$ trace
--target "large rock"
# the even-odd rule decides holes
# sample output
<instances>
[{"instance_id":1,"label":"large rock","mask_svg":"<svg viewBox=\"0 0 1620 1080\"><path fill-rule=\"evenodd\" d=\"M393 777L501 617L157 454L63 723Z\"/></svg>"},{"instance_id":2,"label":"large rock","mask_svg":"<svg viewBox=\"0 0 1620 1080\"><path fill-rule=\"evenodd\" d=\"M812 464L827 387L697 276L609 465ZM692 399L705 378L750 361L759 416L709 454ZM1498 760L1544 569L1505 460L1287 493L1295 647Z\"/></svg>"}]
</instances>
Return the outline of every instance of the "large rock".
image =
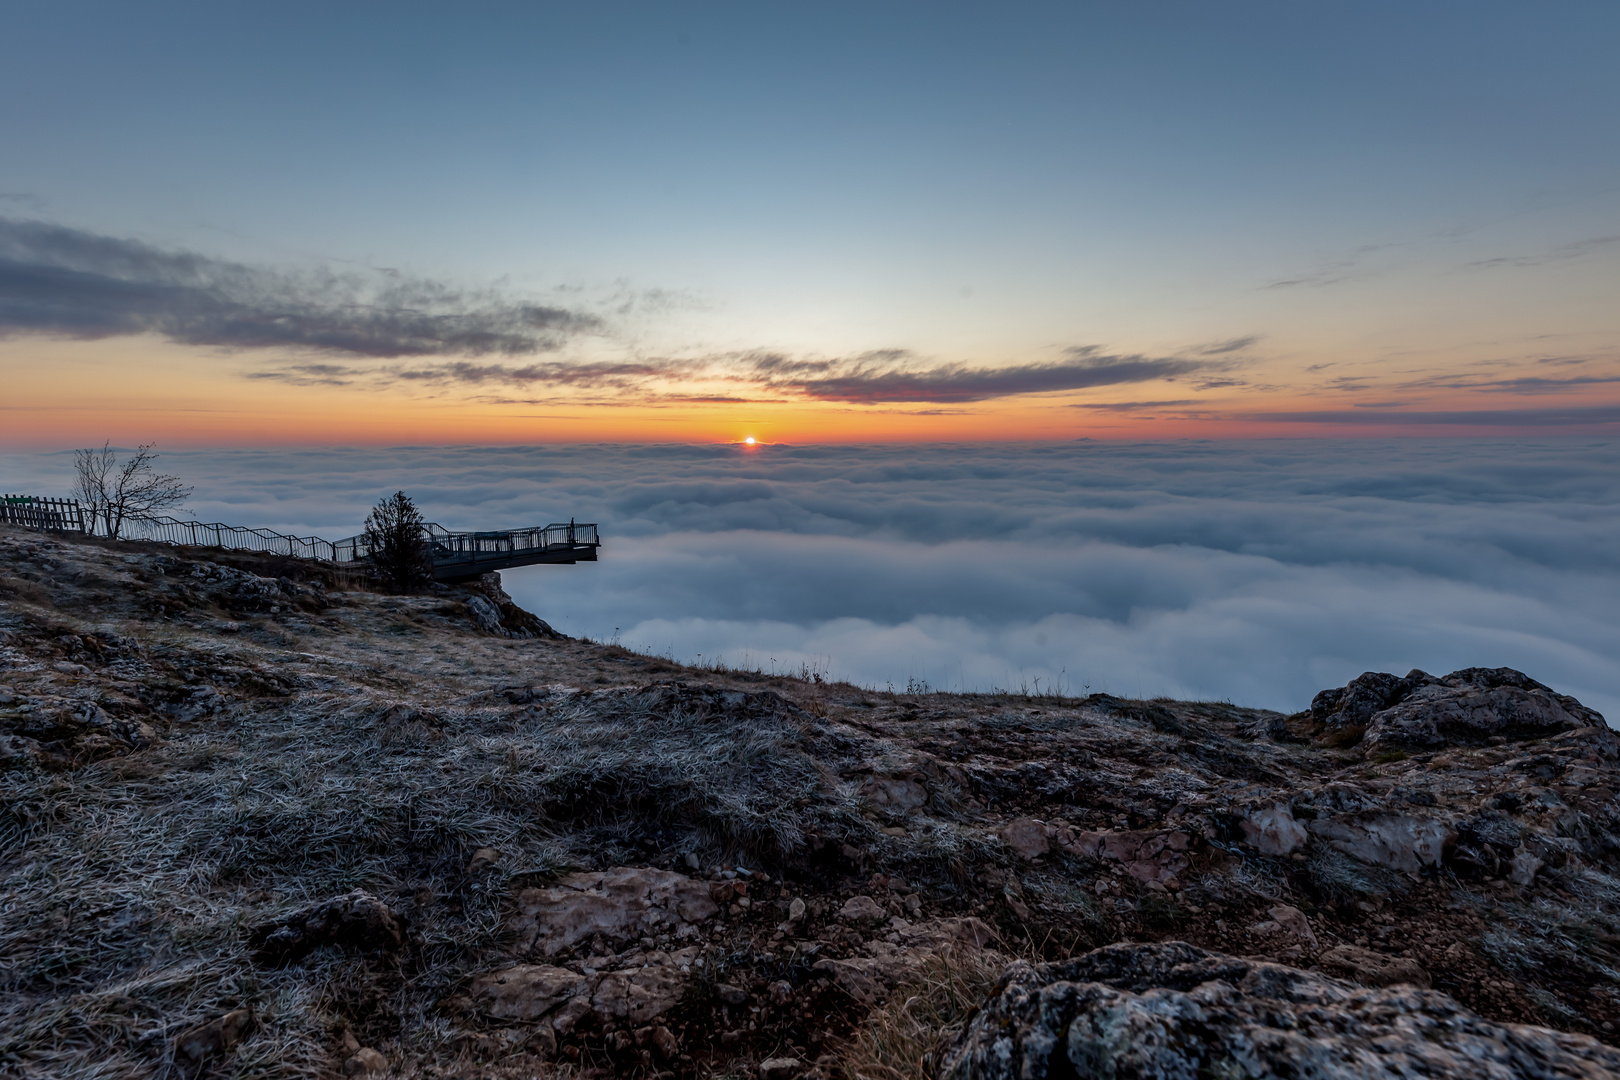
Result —
<instances>
[{"instance_id":1,"label":"large rock","mask_svg":"<svg viewBox=\"0 0 1620 1080\"><path fill-rule=\"evenodd\" d=\"M481 574L466 601L468 612L481 631L494 636L518 639L537 638L562 641L569 640L540 618L517 605L505 591L498 571Z\"/></svg>"},{"instance_id":2,"label":"large rock","mask_svg":"<svg viewBox=\"0 0 1620 1080\"><path fill-rule=\"evenodd\" d=\"M581 973L550 965L520 965L478 975L470 981L460 1007L500 1020L527 1022L548 1019L555 1030L566 1034L588 1017L602 1030L642 1026L678 1005L689 986L699 950L695 946L673 952L636 952L611 960L611 970Z\"/></svg>"},{"instance_id":3,"label":"large rock","mask_svg":"<svg viewBox=\"0 0 1620 1080\"><path fill-rule=\"evenodd\" d=\"M1620 1051L1590 1038L1527 1025L1493 1023L1473 1014L1445 994L1409 986L1369 989L1280 965L1211 953L1183 943L1113 945L1063 964L1015 964L949 1050L939 1076L952 1080L1041 1080L1048 1077L1108 1077L1117 1080L1192 1080L1203 1077L1305 1076L1317 1080L1453 1080L1525 1078L1597 1080L1620 1072Z\"/></svg>"},{"instance_id":4,"label":"large rock","mask_svg":"<svg viewBox=\"0 0 1620 1080\"><path fill-rule=\"evenodd\" d=\"M1288 856L1308 843L1307 829L1292 816L1292 808L1286 803L1276 803L1252 809L1239 821L1244 840L1262 854L1280 857Z\"/></svg>"},{"instance_id":5,"label":"large rock","mask_svg":"<svg viewBox=\"0 0 1620 1080\"><path fill-rule=\"evenodd\" d=\"M1345 854L1362 862L1414 874L1426 868L1436 868L1441 864L1445 850L1457 841L1458 832L1442 822L1394 812L1366 812L1358 814L1312 820L1309 824L1309 832Z\"/></svg>"},{"instance_id":6,"label":"large rock","mask_svg":"<svg viewBox=\"0 0 1620 1080\"><path fill-rule=\"evenodd\" d=\"M675 953L654 952L646 955L637 964L601 975L591 995L590 1004L598 1022L605 1027L620 1025L637 1026L645 1024L674 1007L684 994L698 949L691 947Z\"/></svg>"},{"instance_id":7,"label":"large rock","mask_svg":"<svg viewBox=\"0 0 1620 1080\"><path fill-rule=\"evenodd\" d=\"M570 874L560 879L554 887L525 889L518 895L517 910L509 925L520 933L525 950L551 956L599 933L610 939L620 940L664 933L691 934L696 925L714 916L720 909L711 896L708 884L674 872L646 868L618 867L606 871Z\"/></svg>"},{"instance_id":8,"label":"large rock","mask_svg":"<svg viewBox=\"0 0 1620 1080\"><path fill-rule=\"evenodd\" d=\"M890 990L913 976L931 961L943 957L990 951L989 947L996 941L995 931L975 917L941 919L897 929L883 939L865 942L852 957L822 959L813 965L812 972L827 978L858 1003L869 1007L885 997Z\"/></svg>"},{"instance_id":9,"label":"large rock","mask_svg":"<svg viewBox=\"0 0 1620 1080\"><path fill-rule=\"evenodd\" d=\"M1447 745L1478 745L1495 736L1512 740L1543 737L1580 728L1605 726L1601 714L1510 668L1466 668L1438 678L1416 669L1403 678L1386 673L1366 672L1342 688L1321 691L1311 702L1310 717L1325 732L1348 741L1362 732L1367 749L1431 749Z\"/></svg>"},{"instance_id":10,"label":"large rock","mask_svg":"<svg viewBox=\"0 0 1620 1080\"><path fill-rule=\"evenodd\" d=\"M1066 832L1060 829L1056 839L1059 847L1085 858L1118 861L1128 874L1140 882L1161 884L1170 889L1180 889L1179 877L1189 866L1188 852L1192 842L1191 834L1181 830L1114 830Z\"/></svg>"},{"instance_id":11,"label":"large rock","mask_svg":"<svg viewBox=\"0 0 1620 1080\"><path fill-rule=\"evenodd\" d=\"M469 987L468 996L472 1007L492 1017L506 1020L531 1021L543 1017L584 988L587 981L584 975L550 965L520 965L480 975L474 978Z\"/></svg>"},{"instance_id":12,"label":"large rock","mask_svg":"<svg viewBox=\"0 0 1620 1080\"><path fill-rule=\"evenodd\" d=\"M406 924L385 902L370 893L357 889L345 895L302 910L286 918L257 928L249 938L256 959L273 964L289 963L320 947L331 945L363 951L396 951L405 944Z\"/></svg>"}]
</instances>

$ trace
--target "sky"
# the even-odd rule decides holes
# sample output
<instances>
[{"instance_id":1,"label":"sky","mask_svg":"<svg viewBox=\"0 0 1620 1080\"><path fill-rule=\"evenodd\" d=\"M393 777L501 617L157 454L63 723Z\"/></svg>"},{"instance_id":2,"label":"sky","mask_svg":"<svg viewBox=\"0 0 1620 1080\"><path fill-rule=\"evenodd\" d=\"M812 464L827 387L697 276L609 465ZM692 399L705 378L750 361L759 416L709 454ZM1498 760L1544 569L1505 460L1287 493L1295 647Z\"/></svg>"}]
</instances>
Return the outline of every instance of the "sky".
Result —
<instances>
[{"instance_id":1,"label":"sky","mask_svg":"<svg viewBox=\"0 0 1620 1080\"><path fill-rule=\"evenodd\" d=\"M1604 435L1620 430L1620 11L1613 3L717 4L118 4L70 2L0 5L0 417L0 442L17 450L156 441L167 447L611 443L837 443L1184 438Z\"/></svg>"},{"instance_id":2,"label":"sky","mask_svg":"<svg viewBox=\"0 0 1620 1080\"><path fill-rule=\"evenodd\" d=\"M598 562L503 571L505 588L560 630L682 660L842 678L876 688L1006 689L1224 700L1293 712L1366 670L1442 674L1468 666L1512 666L1606 714L1620 714L1620 442L1607 438L1187 440L736 447L730 444L502 446L165 450L158 464L197 486L190 507L202 520L260 524L300 535L351 536L380 492L405 485L430 518L450 528L490 528L568 519L598 522L604 539ZM71 452L0 453L0 473L39 491L65 491L72 473Z\"/></svg>"},{"instance_id":3,"label":"sky","mask_svg":"<svg viewBox=\"0 0 1620 1080\"><path fill-rule=\"evenodd\" d=\"M74 446L154 444L196 494L186 514L334 538L353 534L377 498L403 487L445 526L481 528L594 519L607 539L600 564L509 573L513 595L565 630L676 656L956 689L1024 686L1213 698L1292 709L1362 671L1509 664L1611 713L1620 708L1616 471L1620 417L1620 5L1604 3L888 3L0 3L0 488L66 495Z\"/></svg>"}]
</instances>

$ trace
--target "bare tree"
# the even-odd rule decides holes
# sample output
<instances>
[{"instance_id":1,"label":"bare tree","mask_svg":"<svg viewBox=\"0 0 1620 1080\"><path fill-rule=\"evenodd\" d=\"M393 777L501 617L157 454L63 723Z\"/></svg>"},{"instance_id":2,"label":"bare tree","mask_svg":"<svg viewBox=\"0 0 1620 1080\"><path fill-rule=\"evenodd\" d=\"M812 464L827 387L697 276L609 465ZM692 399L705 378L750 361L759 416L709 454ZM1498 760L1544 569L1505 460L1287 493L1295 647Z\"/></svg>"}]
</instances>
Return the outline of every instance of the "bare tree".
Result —
<instances>
[{"instance_id":1,"label":"bare tree","mask_svg":"<svg viewBox=\"0 0 1620 1080\"><path fill-rule=\"evenodd\" d=\"M364 535L372 564L398 591L407 591L425 581L429 575L427 553L424 541L424 519L412 500L401 490L377 503L367 518Z\"/></svg>"},{"instance_id":2,"label":"bare tree","mask_svg":"<svg viewBox=\"0 0 1620 1080\"><path fill-rule=\"evenodd\" d=\"M176 477L157 473L153 465L158 455L154 452L155 444L142 445L120 465L108 442L100 449L82 449L75 452L76 494L89 512L89 530L96 533L98 518L102 534L117 539L127 521L150 519L160 511L179 506L194 492Z\"/></svg>"}]
</instances>

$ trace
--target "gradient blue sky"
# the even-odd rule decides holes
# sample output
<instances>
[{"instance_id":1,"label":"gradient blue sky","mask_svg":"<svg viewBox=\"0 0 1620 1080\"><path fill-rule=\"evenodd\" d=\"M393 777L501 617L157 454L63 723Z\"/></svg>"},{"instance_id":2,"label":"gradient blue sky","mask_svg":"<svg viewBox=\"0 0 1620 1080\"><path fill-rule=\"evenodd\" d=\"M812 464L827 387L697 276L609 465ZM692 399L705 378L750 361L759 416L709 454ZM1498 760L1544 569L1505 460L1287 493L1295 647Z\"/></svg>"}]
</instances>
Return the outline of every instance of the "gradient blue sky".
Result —
<instances>
[{"instance_id":1,"label":"gradient blue sky","mask_svg":"<svg viewBox=\"0 0 1620 1080\"><path fill-rule=\"evenodd\" d=\"M148 427L113 437L219 440L245 411L300 439L326 438L364 402L380 439L418 432L531 439L536 403L579 406L578 436L737 438L755 419L781 437L979 437L1281 429L1434 427L1436 413L1501 413L1483 426L1616 430L1620 407L1620 5L1199 3L955 5L166 4L6 4L0 47L0 217L249 265L264 274L378 273L545 302L597 320L546 353L564 365L635 362L648 370L585 386L547 371L391 376L334 348L248 346L21 322L0 327L0 363L31 375L14 390L29 411L12 429L33 443L100 429L138 398ZM1062 364L1089 345L1111 355L1202 359L1195 379L1173 364L1162 378L1007 385L945 417L938 393L888 394L880 409L856 391L766 380L738 358L762 352L832 365L839 376ZM118 400L85 418L84 388L101 384ZM349 365L311 385L310 359ZM730 402L672 402L682 388Z\"/></svg>"}]
</instances>

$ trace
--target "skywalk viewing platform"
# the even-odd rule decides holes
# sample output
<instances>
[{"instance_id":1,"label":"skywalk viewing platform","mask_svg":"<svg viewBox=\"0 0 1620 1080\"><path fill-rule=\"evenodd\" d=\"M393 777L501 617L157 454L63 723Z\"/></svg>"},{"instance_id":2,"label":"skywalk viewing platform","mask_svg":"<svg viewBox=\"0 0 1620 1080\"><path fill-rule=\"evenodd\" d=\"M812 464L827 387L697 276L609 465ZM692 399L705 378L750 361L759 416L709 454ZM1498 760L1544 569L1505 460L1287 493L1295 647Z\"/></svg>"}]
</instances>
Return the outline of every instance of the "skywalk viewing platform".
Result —
<instances>
[{"instance_id":1,"label":"skywalk viewing platform","mask_svg":"<svg viewBox=\"0 0 1620 1080\"><path fill-rule=\"evenodd\" d=\"M496 531L452 531L430 522L423 527L423 544L435 580L451 581L469 578L488 572L536 564L570 564L596 561L600 540L596 524L571 522ZM230 550L255 551L340 564L366 563L371 553L362 534L336 541L283 534L269 530L184 520L163 515L123 519L117 539ZM88 514L75 500L6 495L0 502L0 523L47 531L107 536L104 520Z\"/></svg>"}]
</instances>

